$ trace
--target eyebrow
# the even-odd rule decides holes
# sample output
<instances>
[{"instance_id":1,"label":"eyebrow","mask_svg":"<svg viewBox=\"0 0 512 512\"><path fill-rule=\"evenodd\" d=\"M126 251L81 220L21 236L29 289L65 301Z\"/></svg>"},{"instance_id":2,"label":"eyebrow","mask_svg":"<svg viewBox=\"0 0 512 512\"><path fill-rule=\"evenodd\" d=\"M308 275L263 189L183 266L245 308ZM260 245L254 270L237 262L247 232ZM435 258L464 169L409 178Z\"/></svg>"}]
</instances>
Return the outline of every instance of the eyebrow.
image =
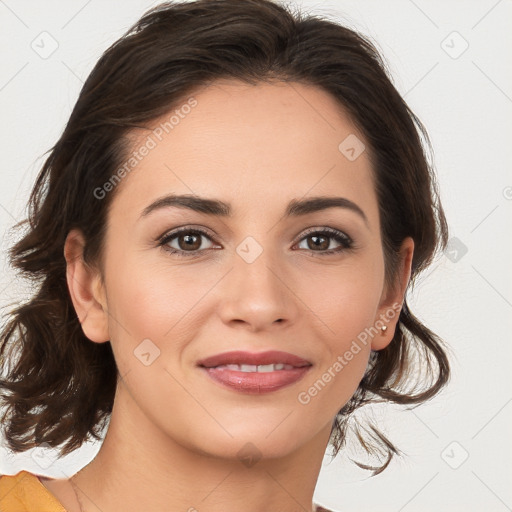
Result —
<instances>
[{"instance_id":1,"label":"eyebrow","mask_svg":"<svg viewBox=\"0 0 512 512\"><path fill-rule=\"evenodd\" d=\"M232 217L233 211L229 203L216 199L203 198L196 195L179 195L171 194L163 197L159 198L146 207L141 213L140 218L146 217L151 213L159 209L170 207L174 207L188 209L201 213L214 216L225 217ZM289 202L286 208L284 217L296 217L336 207L350 210L359 215L368 226L368 220L363 210L355 203L347 198L337 197L318 196L305 199L294 199Z\"/></svg>"}]
</instances>

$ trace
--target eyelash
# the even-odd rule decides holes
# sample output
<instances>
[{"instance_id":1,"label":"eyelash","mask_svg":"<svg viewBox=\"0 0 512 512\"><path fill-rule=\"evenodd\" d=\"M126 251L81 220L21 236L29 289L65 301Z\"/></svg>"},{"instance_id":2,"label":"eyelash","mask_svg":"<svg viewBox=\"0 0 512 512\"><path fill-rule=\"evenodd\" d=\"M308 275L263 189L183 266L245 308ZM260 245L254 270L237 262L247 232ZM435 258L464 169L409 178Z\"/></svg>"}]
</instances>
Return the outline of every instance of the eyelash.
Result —
<instances>
[{"instance_id":1,"label":"eyelash","mask_svg":"<svg viewBox=\"0 0 512 512\"><path fill-rule=\"evenodd\" d=\"M297 243L312 235L325 235L329 238L331 238L342 245L340 247L323 251L309 251L315 256L326 256L336 254L353 248L354 244L352 239L339 230L327 227L321 228L311 228L304 233ZM212 238L208 232L199 228L192 228L184 226L164 235L157 240L159 247L175 256L192 259L201 256L201 253L205 250L185 251L168 247L167 244L172 240L182 233L199 235L203 235L211 240Z\"/></svg>"}]
</instances>

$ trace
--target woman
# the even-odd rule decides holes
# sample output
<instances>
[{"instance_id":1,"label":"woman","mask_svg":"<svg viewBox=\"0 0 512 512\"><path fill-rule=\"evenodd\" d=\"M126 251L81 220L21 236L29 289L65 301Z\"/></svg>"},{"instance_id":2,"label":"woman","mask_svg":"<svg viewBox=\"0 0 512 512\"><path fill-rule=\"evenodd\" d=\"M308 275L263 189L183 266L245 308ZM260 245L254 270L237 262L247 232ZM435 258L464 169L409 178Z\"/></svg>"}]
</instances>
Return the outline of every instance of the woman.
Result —
<instances>
[{"instance_id":1,"label":"woman","mask_svg":"<svg viewBox=\"0 0 512 512\"><path fill-rule=\"evenodd\" d=\"M447 241L446 222L420 136L429 139L422 125L395 89L375 48L360 35L333 22L304 15L267 0L202 0L162 4L145 14L137 24L105 52L86 81L65 130L46 161L32 192L29 231L11 250L11 264L42 283L35 297L13 311L1 335L0 355L11 364L0 384L5 405L5 436L11 450L20 452L46 443L68 454L109 424L97 457L69 479L52 479L26 472L0 478L1 510L133 511L320 511L312 497L327 446L339 452L352 425L362 446L381 461L376 465L362 464L376 474L385 469L397 449L376 427L352 424L353 411L371 401L384 400L405 404L420 403L434 396L447 382L450 368L440 339L410 313L405 297L409 286Z\"/></svg>"}]
</instances>

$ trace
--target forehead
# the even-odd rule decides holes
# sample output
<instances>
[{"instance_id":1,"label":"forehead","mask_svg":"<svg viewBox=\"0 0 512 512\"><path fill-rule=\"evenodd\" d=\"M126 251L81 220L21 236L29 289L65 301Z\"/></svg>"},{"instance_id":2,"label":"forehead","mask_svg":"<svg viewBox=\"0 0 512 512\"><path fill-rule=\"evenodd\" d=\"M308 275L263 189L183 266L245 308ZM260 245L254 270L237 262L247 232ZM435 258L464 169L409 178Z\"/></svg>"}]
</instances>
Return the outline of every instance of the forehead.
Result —
<instances>
[{"instance_id":1,"label":"forehead","mask_svg":"<svg viewBox=\"0 0 512 512\"><path fill-rule=\"evenodd\" d=\"M265 204L270 208L279 199L279 203L287 203L289 199L311 195L329 195L339 193L350 199L366 202L374 200L372 173L367 151L363 151L356 159L346 157L344 141L356 141L358 152L365 140L336 100L328 93L317 87L296 83L262 83L251 85L231 80L216 82L193 93L165 115L151 123L148 129L132 132L132 150L141 153L128 176L121 183L118 191L121 201L130 201L140 212L149 201L170 192L224 198L233 204L235 209L248 209L256 203L258 208ZM150 149L142 151L143 145Z\"/></svg>"}]
</instances>

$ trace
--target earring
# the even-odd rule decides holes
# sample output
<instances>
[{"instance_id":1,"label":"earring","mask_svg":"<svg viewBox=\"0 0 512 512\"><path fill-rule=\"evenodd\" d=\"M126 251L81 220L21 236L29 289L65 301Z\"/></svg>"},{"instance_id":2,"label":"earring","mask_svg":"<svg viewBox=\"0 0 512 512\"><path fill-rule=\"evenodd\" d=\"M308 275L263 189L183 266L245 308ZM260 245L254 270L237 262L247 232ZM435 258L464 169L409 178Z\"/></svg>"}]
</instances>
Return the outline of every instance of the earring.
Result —
<instances>
[{"instance_id":1,"label":"earring","mask_svg":"<svg viewBox=\"0 0 512 512\"><path fill-rule=\"evenodd\" d=\"M381 327L381 335L385 335L387 330L387 325L386 327L385 325Z\"/></svg>"}]
</instances>

